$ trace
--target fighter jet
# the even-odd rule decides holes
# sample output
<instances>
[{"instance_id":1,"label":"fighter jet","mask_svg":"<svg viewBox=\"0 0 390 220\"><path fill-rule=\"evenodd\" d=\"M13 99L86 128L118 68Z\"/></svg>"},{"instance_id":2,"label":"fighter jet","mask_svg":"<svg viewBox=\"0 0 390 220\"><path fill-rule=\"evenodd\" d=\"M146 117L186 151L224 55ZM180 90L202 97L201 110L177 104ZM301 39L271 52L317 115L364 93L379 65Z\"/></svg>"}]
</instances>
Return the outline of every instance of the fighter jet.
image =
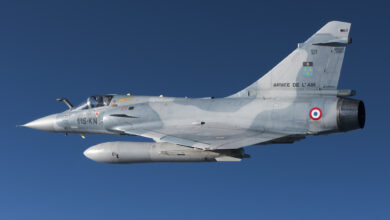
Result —
<instances>
[{"instance_id":1,"label":"fighter jet","mask_svg":"<svg viewBox=\"0 0 390 220\"><path fill-rule=\"evenodd\" d=\"M109 163L174 162L239 161L250 156L245 153L243 148L248 146L287 143L292 143L308 136L324 135L364 128L365 121L365 107L362 101L348 98L356 93L352 90L341 90L337 88L346 47L352 41L349 35L351 24L346 22L330 21L303 43L299 43L296 49L267 73L255 82L237 93L221 98L179 98L158 96L108 95L94 95L75 108L66 98L56 99L63 102L70 108L64 112L50 115L25 124L25 127L46 131L61 133L78 133L83 137L88 134L134 135L152 139L152 142L110 142L98 144L85 150L84 155L94 161Z\"/></svg>"}]
</instances>

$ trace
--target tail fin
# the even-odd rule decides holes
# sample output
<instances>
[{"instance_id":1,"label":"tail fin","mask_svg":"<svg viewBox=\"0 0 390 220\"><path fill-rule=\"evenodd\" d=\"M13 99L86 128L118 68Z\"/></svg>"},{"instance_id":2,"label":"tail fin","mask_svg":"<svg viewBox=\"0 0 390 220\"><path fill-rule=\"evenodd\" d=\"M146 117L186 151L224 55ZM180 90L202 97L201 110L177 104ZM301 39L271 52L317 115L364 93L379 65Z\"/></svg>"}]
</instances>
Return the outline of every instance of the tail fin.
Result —
<instances>
[{"instance_id":1,"label":"tail fin","mask_svg":"<svg viewBox=\"0 0 390 220\"><path fill-rule=\"evenodd\" d=\"M260 79L248 87L229 97L254 97L261 96L262 91L266 91L272 89L295 90L313 90L328 89L333 90L337 89L341 68L345 52L346 45L352 42L348 36L350 31L350 23L335 21L331 21L324 26L307 40L303 43L298 44L298 48L289 55Z\"/></svg>"}]
</instances>

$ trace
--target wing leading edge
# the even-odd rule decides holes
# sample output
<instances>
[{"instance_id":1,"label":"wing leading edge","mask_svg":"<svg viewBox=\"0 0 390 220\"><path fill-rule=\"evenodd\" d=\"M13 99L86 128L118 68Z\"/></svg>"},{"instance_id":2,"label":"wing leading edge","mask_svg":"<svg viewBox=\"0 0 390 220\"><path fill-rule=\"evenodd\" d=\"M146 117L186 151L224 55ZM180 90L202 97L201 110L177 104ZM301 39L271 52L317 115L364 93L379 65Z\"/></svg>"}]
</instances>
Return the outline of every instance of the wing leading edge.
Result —
<instances>
[{"instance_id":1,"label":"wing leading edge","mask_svg":"<svg viewBox=\"0 0 390 220\"><path fill-rule=\"evenodd\" d=\"M248 146L260 144L265 142L269 142L286 136L286 134L268 133L248 130L232 129L222 129L225 131L229 130L228 135L219 136L215 135L209 135L215 133L216 128L202 128L202 132L194 132L193 134L182 132L189 129L169 129L169 133L164 130L158 130L136 129L128 127L118 127L116 130L124 134L140 136L152 139L157 142L166 142L189 147L197 148L205 150L237 149Z\"/></svg>"}]
</instances>

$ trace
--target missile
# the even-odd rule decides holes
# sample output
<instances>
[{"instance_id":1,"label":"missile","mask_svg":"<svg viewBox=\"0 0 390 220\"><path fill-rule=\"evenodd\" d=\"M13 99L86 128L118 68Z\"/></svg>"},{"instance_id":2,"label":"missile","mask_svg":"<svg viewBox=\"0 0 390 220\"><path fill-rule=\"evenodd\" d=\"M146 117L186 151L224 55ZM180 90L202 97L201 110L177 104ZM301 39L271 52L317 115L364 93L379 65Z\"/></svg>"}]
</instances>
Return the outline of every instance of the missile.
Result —
<instances>
[{"instance_id":1,"label":"missile","mask_svg":"<svg viewBox=\"0 0 390 220\"><path fill-rule=\"evenodd\" d=\"M249 157L249 155L245 154L243 149L214 150L212 151L182 146L170 143L162 142L106 142L104 143L98 144L91 147L84 151L84 155L88 158L97 162L110 163L134 163L157 162L208 162L231 161L241 161L241 159Z\"/></svg>"}]
</instances>

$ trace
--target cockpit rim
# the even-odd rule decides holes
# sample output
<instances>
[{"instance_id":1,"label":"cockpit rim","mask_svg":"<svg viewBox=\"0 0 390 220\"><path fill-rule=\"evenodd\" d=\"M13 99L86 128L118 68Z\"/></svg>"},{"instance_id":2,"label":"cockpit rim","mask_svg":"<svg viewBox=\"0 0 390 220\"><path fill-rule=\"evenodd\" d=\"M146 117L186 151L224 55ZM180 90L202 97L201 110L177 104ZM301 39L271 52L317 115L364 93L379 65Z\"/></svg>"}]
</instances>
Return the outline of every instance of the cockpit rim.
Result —
<instances>
[{"instance_id":1,"label":"cockpit rim","mask_svg":"<svg viewBox=\"0 0 390 220\"><path fill-rule=\"evenodd\" d=\"M88 97L85 101L81 103L76 107L73 109L71 110L81 110L94 109L104 107L106 107L110 105L112 100L115 95L115 94L98 95L96 94L97 95L92 95Z\"/></svg>"}]
</instances>

